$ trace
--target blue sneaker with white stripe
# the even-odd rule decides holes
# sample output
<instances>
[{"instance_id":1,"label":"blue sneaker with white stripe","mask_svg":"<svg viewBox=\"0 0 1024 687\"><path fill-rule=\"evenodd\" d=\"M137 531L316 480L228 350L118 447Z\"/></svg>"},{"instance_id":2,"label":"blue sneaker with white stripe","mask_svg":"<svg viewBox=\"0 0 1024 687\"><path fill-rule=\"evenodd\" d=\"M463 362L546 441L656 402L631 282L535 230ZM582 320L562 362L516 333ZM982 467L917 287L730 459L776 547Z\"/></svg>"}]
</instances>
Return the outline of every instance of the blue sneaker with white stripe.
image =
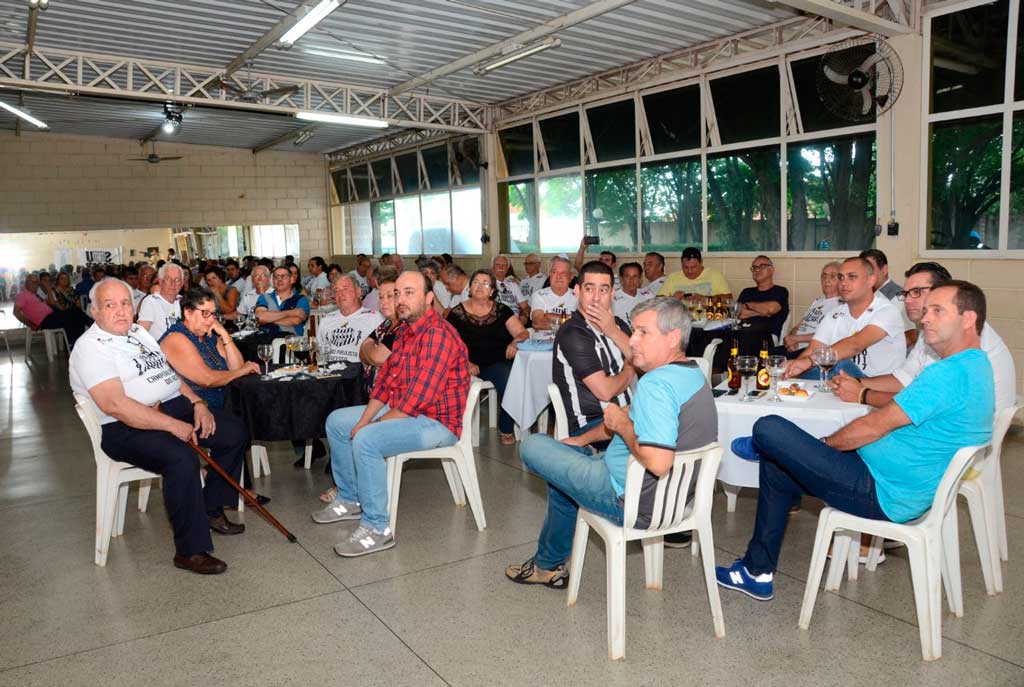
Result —
<instances>
[{"instance_id":1,"label":"blue sneaker with white stripe","mask_svg":"<svg viewBox=\"0 0 1024 687\"><path fill-rule=\"evenodd\" d=\"M740 559L737 559L730 568L716 567L716 576L718 585L741 592L759 601L770 601L773 597L773 573L766 573L754 576L749 573Z\"/></svg>"}]
</instances>

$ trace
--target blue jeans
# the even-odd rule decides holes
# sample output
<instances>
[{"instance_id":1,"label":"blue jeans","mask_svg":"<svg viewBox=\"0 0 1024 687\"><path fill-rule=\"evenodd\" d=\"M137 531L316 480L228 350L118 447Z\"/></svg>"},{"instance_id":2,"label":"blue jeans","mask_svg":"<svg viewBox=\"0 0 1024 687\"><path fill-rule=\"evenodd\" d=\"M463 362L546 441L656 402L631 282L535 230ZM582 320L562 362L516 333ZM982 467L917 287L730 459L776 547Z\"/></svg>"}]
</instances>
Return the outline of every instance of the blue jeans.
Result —
<instances>
[{"instance_id":1,"label":"blue jeans","mask_svg":"<svg viewBox=\"0 0 1024 687\"><path fill-rule=\"evenodd\" d=\"M857 516L888 521L878 502L874 481L866 465L856 451L841 451L830 447L784 418L772 415L759 419L753 426L753 442L760 455L759 490L754 532L742 560L748 571L754 575L775 572L790 508L794 498L804 493L820 498L829 505Z\"/></svg>"},{"instance_id":2,"label":"blue jeans","mask_svg":"<svg viewBox=\"0 0 1024 687\"><path fill-rule=\"evenodd\" d=\"M521 459L527 467L548 482L547 511L534 559L537 566L550 571L563 563L570 557L578 508L582 507L621 525L624 517L622 502L613 488L603 454L586 455L574 447L562 443L544 434L531 434L523 439L520 450Z\"/></svg>"},{"instance_id":3,"label":"blue jeans","mask_svg":"<svg viewBox=\"0 0 1024 687\"><path fill-rule=\"evenodd\" d=\"M348 438L351 430L361 418L366 406L356 406L334 410L326 421L326 433L331 447L331 466L334 482L338 488L338 497L346 501L361 503L363 524L381 532L388 526L388 489L385 457L401 453L455 445L457 439L448 428L435 420L422 416L384 421L367 425L359 431L354 439ZM379 417L390 409L386 406L375 417Z\"/></svg>"},{"instance_id":4,"label":"blue jeans","mask_svg":"<svg viewBox=\"0 0 1024 687\"><path fill-rule=\"evenodd\" d=\"M834 377L842 371L847 373L850 377L859 378L867 377L863 370L849 359L843 359L838 362L836 366L832 369L827 379ZM799 376L798 379L815 380L820 380L820 371L816 366L812 366L809 370Z\"/></svg>"},{"instance_id":5,"label":"blue jeans","mask_svg":"<svg viewBox=\"0 0 1024 687\"><path fill-rule=\"evenodd\" d=\"M481 379L493 383L500 403L503 398L512 366L512 360L503 360L481 368L477 376ZM514 432L514 420L503 408L499 408L498 423L499 432L509 434Z\"/></svg>"}]
</instances>

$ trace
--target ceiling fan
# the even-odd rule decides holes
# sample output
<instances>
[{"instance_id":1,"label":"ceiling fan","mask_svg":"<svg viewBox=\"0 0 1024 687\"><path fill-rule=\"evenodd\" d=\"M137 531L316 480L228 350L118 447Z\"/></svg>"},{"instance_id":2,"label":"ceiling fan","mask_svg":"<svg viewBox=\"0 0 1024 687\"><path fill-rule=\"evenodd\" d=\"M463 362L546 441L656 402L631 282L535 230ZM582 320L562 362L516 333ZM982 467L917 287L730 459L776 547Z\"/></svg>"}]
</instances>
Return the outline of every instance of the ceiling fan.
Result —
<instances>
[{"instance_id":1,"label":"ceiling fan","mask_svg":"<svg viewBox=\"0 0 1024 687\"><path fill-rule=\"evenodd\" d=\"M221 89L236 100L253 103L257 103L269 98L277 98L289 95L299 90L299 85L291 85L265 89L257 88L251 74L253 63L251 59L247 63L246 68L248 75L248 84L243 88L230 81L223 75L210 82L209 87L214 90Z\"/></svg>"},{"instance_id":2,"label":"ceiling fan","mask_svg":"<svg viewBox=\"0 0 1024 687\"><path fill-rule=\"evenodd\" d=\"M129 158L128 161L143 161L152 164L158 164L163 161L170 161L182 159L182 156L170 156L162 157L156 153L155 146L155 141L152 145L152 152L147 157L141 158Z\"/></svg>"}]
</instances>

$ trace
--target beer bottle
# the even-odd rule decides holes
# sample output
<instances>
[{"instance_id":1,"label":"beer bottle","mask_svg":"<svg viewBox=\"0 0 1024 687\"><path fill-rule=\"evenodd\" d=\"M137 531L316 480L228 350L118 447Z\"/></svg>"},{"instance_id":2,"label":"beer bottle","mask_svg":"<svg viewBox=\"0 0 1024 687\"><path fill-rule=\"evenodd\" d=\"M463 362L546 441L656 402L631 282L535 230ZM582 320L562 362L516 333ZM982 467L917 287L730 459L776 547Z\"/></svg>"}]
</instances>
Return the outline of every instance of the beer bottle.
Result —
<instances>
[{"instance_id":1,"label":"beer bottle","mask_svg":"<svg viewBox=\"0 0 1024 687\"><path fill-rule=\"evenodd\" d=\"M756 388L759 390L768 390L770 387L770 376L768 368L768 345L767 340L763 340L759 355L758 365L756 373Z\"/></svg>"},{"instance_id":2,"label":"beer bottle","mask_svg":"<svg viewBox=\"0 0 1024 687\"><path fill-rule=\"evenodd\" d=\"M737 360L739 348L737 339L733 339L732 345L727 363L728 389L738 390L741 388L742 382L741 376L737 368Z\"/></svg>"}]
</instances>

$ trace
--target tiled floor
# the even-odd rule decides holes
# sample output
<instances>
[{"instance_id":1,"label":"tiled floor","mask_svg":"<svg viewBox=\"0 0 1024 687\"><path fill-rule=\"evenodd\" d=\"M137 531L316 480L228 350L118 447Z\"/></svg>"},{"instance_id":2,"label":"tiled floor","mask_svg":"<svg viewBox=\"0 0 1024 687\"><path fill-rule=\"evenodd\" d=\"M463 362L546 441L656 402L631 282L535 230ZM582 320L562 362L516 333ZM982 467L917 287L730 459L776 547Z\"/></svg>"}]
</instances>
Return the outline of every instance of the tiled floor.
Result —
<instances>
[{"instance_id":1,"label":"tiled floor","mask_svg":"<svg viewBox=\"0 0 1024 687\"><path fill-rule=\"evenodd\" d=\"M112 543L106 568L93 566L95 470L88 439L71 405L65 361L47 363L41 347L28 365L16 348L14 365L0 364L0 675L0 685L120 684L563 685L685 685L689 684L786 685L1024 685L1024 534L1024 441L1018 431L1007 441L1004 463L1011 554L1002 596L986 598L965 506L961 512L965 617L943 616L943 659L922 663L905 552L892 552L884 565L835 593L820 594L810 632L797 629L797 620L819 504L811 501L790 523L773 602L762 603L722 590L727 637L714 639L700 567L688 550L666 552L665 591L645 591L640 549L630 549L627 565L627 659L621 663L606 659L604 560L600 541L592 538L578 606L566 608L563 592L517 586L503 579L504 566L532 555L545 504L544 483L524 471L513 448L502 447L485 428L477 459L489 529L478 533L469 510L453 507L440 468L427 464L406 466L395 549L356 560L339 559L330 550L341 526L317 526L308 518L326 481L319 462L312 472L293 469L290 445L271 447L272 475L260 481L258 490L272 496L271 510L300 540L291 545L249 511L244 536L216 540L218 553L231 565L227 575L205 579L173 569L171 537L159 494L154 494L148 513L128 512L124 537ZM726 514L724 494L715 499L714 531L717 561L727 564L743 551L752 526L756 494L744 491L736 513Z\"/></svg>"}]
</instances>

